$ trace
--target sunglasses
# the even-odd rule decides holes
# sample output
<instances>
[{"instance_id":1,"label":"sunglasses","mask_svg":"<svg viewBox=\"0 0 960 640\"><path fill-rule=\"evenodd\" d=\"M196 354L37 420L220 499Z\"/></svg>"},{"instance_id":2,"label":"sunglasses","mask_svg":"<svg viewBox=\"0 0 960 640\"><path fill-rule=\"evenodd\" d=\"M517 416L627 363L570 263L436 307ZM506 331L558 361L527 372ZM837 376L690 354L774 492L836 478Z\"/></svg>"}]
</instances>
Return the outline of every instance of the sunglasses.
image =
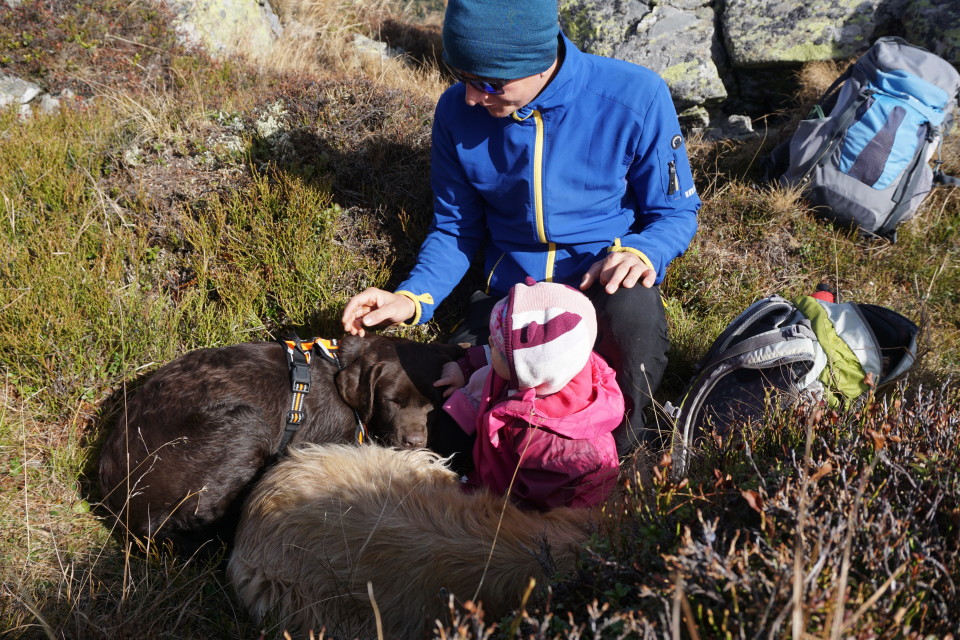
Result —
<instances>
[{"instance_id":1,"label":"sunglasses","mask_svg":"<svg viewBox=\"0 0 960 640\"><path fill-rule=\"evenodd\" d=\"M504 93L504 85L510 80L496 79L491 79L469 78L463 76L461 72L444 62L447 69L455 79L456 81L468 84L475 89L484 93L492 95L500 95Z\"/></svg>"}]
</instances>

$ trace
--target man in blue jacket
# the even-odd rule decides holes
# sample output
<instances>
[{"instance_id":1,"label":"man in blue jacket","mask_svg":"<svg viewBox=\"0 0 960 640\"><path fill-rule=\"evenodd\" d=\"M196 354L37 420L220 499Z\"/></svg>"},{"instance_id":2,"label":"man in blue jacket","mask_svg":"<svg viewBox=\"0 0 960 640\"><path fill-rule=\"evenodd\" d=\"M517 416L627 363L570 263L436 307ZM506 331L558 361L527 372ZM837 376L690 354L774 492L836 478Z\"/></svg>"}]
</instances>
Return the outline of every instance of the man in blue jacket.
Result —
<instances>
[{"instance_id":1,"label":"man in blue jacket","mask_svg":"<svg viewBox=\"0 0 960 640\"><path fill-rule=\"evenodd\" d=\"M565 283L585 291L597 308L599 329L596 350L609 361L627 400L628 414L615 436L622 456L657 431L655 424L645 431L642 411L660 382L666 364L667 324L658 286L670 261L684 252L696 231L699 203L677 117L666 83L652 71L630 63L583 53L559 31L556 0L449 0L443 26L444 62L459 81L440 97L433 124L431 177L435 217L410 276L393 293L372 287L350 299L341 318L346 331L362 335L368 327L426 322L463 277L478 250L484 253L486 288L472 297L465 322L453 341L485 342L488 314L494 303L524 278Z\"/></svg>"}]
</instances>

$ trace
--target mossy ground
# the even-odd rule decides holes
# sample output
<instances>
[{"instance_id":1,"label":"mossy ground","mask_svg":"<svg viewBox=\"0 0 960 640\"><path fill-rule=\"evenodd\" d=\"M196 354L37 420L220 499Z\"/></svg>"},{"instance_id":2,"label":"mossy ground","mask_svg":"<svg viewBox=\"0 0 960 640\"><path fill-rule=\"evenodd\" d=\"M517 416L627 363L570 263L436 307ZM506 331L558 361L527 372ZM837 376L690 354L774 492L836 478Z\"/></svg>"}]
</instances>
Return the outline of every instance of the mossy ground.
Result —
<instances>
[{"instance_id":1,"label":"mossy ground","mask_svg":"<svg viewBox=\"0 0 960 640\"><path fill-rule=\"evenodd\" d=\"M53 94L70 88L79 98L54 114L20 118L13 108L0 112L0 405L0 627L8 638L260 638L231 596L217 568L123 548L97 516L94 470L98 443L128 394L157 367L189 349L269 338L286 328L322 335L337 334L339 311L351 294L369 285L390 287L406 274L430 219L429 132L434 102L443 85L436 63L436 21L386 3L344 2L340 23L323 13L318 36L276 54L269 65L211 58L176 45L166 15L152 3L91 0L75 3L27 0L15 10L0 2L0 71L34 81ZM623 492L583 559L580 572L555 583L549 604L501 627L523 637L758 637L899 637L942 636L960 627L957 553L960 501L956 376L960 368L960 191L934 192L916 219L902 226L897 244L861 238L817 218L794 193L757 186L758 159L776 140L707 143L693 139L690 152L703 202L699 232L687 253L673 264L663 288L674 348L658 401L676 398L698 358L727 322L754 299L776 292L788 297L808 293L822 280L834 284L845 299L890 305L922 326L920 359L900 389L851 413L773 412L762 425L745 426L735 441L709 447L685 484L670 483L667 458L645 451L624 471ZM344 44L357 29L412 51L409 63L380 63L349 52ZM467 281L442 307L434 323L401 333L424 341L444 337L455 323L473 284ZM463 611L444 637L481 638L491 624ZM798 96L798 115L833 73L811 69ZM280 14L318 20L318 5L285 3ZM946 171L960 174L956 143L944 149Z\"/></svg>"}]
</instances>

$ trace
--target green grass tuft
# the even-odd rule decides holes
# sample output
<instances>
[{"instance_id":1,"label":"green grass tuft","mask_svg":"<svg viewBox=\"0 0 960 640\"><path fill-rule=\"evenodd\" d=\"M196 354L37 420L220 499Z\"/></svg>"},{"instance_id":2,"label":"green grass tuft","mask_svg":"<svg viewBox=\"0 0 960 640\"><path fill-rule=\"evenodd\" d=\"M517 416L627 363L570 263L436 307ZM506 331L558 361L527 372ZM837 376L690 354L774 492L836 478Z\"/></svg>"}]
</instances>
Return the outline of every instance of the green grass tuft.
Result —
<instances>
[{"instance_id":1,"label":"green grass tuft","mask_svg":"<svg viewBox=\"0 0 960 640\"><path fill-rule=\"evenodd\" d=\"M271 68L253 68L240 59L215 60L176 44L167 13L146 2L25 0L17 9L0 2L0 70L38 83L51 94L70 89L84 100L65 100L59 113L21 118L13 107L0 110L0 396L0 629L4 638L260 638L213 565L124 549L97 514L96 448L126 398L151 371L190 349L271 338L292 327L303 335L338 336L340 310L350 295L368 286L391 287L406 275L430 220L429 135L437 84L435 25L421 28L406 17L436 10L432 3L349 3L341 13L289 0L284 9L321 27L315 50L274 57ZM956 589L960 488L957 376L960 366L960 190L936 190L894 244L861 238L822 220L793 192L757 186L758 160L774 140L709 143L692 140L691 155L703 202L699 231L688 252L673 264L662 287L672 339L671 361L656 401L676 400L700 356L733 317L760 296L808 294L824 280L837 287L843 299L891 306L922 325L920 359L898 390L849 412L771 411L762 424L746 425L730 441L709 443L684 484L669 482L669 458L643 450L624 468L622 497L613 503L574 576L557 577L549 599L513 620L485 621L474 608L457 608L443 638L502 637L512 627L519 636L537 638L692 636L797 637L797 630L820 637L940 637L960 627ZM379 27L399 41L419 43L410 67L350 63L358 54L336 48L356 31L375 35ZM460 286L428 326L393 330L421 341L442 338L453 328L475 280ZM960 174L957 141L947 138L945 171ZM812 87L837 69L820 65L802 75ZM818 94L807 85L797 96L809 102Z\"/></svg>"}]
</instances>

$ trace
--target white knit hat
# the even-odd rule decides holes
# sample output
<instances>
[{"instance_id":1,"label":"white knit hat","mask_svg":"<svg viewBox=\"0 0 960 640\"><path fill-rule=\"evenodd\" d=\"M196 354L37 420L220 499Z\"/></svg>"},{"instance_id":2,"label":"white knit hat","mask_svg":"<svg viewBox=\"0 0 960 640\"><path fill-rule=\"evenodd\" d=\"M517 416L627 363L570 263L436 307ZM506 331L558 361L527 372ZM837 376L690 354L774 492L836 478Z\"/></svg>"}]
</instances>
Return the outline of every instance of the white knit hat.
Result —
<instances>
[{"instance_id":1,"label":"white knit hat","mask_svg":"<svg viewBox=\"0 0 960 640\"><path fill-rule=\"evenodd\" d=\"M512 386L518 389L535 389L538 395L548 395L559 391L584 368L593 349L597 331L595 310L589 299L577 290L565 285L545 282L537 283L528 278L527 283L515 285L504 299L495 306L490 318L491 346L499 351L509 366Z\"/></svg>"}]
</instances>

